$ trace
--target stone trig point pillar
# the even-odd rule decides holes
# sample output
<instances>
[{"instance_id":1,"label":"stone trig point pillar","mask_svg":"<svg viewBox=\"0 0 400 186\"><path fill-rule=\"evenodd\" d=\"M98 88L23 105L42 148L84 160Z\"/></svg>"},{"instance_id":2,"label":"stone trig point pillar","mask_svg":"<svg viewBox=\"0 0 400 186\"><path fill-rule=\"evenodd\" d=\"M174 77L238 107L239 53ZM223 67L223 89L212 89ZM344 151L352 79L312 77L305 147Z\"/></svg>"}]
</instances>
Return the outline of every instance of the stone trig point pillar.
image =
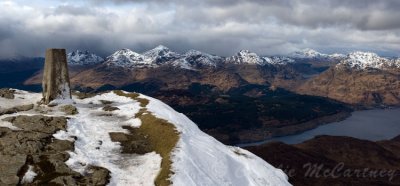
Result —
<instances>
[{"instance_id":1,"label":"stone trig point pillar","mask_svg":"<svg viewBox=\"0 0 400 186\"><path fill-rule=\"evenodd\" d=\"M44 71L42 84L43 92L43 103L47 105L53 100L58 99L71 99L71 94L69 77L67 61L66 54L66 49L47 49L46 51Z\"/></svg>"}]
</instances>

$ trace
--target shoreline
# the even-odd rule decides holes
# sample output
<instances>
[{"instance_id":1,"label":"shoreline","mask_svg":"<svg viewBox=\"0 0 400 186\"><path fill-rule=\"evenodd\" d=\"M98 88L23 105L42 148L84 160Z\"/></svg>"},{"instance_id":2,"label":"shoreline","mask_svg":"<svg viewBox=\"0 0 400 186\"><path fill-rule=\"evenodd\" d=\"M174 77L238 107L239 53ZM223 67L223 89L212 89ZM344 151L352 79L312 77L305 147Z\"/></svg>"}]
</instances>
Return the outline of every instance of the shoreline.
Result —
<instances>
[{"instance_id":1,"label":"shoreline","mask_svg":"<svg viewBox=\"0 0 400 186\"><path fill-rule=\"evenodd\" d=\"M239 142L232 143L231 145L240 147L244 147L257 145L261 145L265 143L272 138L288 136L299 134L316 128L320 126L336 122L342 121L346 119L352 115L352 110L351 112L341 111L341 112L331 115L318 118L305 122L294 125L287 126L278 128L270 128L251 130L244 131L240 132L244 139ZM252 139L246 137L251 135Z\"/></svg>"}]
</instances>

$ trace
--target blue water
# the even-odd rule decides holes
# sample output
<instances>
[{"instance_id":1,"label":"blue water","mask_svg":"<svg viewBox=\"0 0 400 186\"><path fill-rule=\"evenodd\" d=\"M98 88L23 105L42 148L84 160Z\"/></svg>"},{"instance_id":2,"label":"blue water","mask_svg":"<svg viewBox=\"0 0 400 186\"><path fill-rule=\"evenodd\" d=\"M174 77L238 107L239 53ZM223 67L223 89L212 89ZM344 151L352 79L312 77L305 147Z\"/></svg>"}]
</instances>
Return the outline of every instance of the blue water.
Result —
<instances>
[{"instance_id":1,"label":"blue water","mask_svg":"<svg viewBox=\"0 0 400 186\"><path fill-rule=\"evenodd\" d=\"M340 122L336 122L317 127L317 128L298 134L289 136L279 137L274 138L260 142L255 143L243 144L237 146L250 146L263 144L272 141L280 141L289 144L296 144L313 138L318 135L346 136L362 139L376 141L390 139L399 135L400 135L400 109L379 109L373 110L359 111L353 112L351 116L345 120Z\"/></svg>"}]
</instances>

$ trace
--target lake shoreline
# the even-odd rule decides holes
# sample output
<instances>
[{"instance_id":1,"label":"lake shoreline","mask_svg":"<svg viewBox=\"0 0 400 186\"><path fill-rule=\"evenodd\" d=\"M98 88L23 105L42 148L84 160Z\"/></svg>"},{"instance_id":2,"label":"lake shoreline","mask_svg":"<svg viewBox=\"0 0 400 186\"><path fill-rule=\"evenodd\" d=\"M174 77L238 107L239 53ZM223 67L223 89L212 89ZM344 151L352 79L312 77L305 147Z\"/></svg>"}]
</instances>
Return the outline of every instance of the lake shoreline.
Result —
<instances>
[{"instance_id":1,"label":"lake shoreline","mask_svg":"<svg viewBox=\"0 0 400 186\"><path fill-rule=\"evenodd\" d=\"M242 147L263 145L263 144L274 141L279 141L290 144L294 144L301 143L314 137L320 135L343 136L347 136L367 140L376 141L390 139L394 136L400 133L400 117L396 117L400 114L400 108L394 106L393 108L361 110L352 112L350 117L345 118L344 120L331 122L324 125L319 125L313 129L303 131L296 134L282 136L269 138L258 142L242 143L236 144L236 146Z\"/></svg>"},{"instance_id":2,"label":"lake shoreline","mask_svg":"<svg viewBox=\"0 0 400 186\"><path fill-rule=\"evenodd\" d=\"M294 125L291 125L278 128L273 128L250 130L242 131L240 135L241 135L242 139L239 143L233 144L233 146L243 147L248 146L251 144L256 144L264 142L274 138L294 135L299 134L320 127L320 126L336 122L339 122L344 120L351 116L352 112L343 111L338 113L331 115L318 118L305 122Z\"/></svg>"}]
</instances>

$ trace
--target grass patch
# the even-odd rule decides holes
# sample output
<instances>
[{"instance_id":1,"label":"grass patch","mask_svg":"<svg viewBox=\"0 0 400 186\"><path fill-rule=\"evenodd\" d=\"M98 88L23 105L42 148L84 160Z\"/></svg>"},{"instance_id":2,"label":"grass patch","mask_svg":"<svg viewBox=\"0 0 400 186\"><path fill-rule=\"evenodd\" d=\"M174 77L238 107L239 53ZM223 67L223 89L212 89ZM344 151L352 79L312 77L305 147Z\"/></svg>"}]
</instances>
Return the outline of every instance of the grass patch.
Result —
<instances>
[{"instance_id":1,"label":"grass patch","mask_svg":"<svg viewBox=\"0 0 400 186\"><path fill-rule=\"evenodd\" d=\"M123 91L119 90L115 90L114 93L120 96L123 96L131 98L139 102L141 107L145 107L149 104L149 100L143 98L139 98L140 94L136 93L124 93Z\"/></svg>"},{"instance_id":2,"label":"grass patch","mask_svg":"<svg viewBox=\"0 0 400 186\"><path fill-rule=\"evenodd\" d=\"M169 178L173 173L171 170L172 161L171 160L171 152L175 147L179 139L179 134L176 130L175 126L167 121L156 117L152 114L145 108L148 104L150 100L139 98L139 94L135 93L125 93L122 91L114 91L117 95L122 96L128 97L140 102L141 110L134 116L142 121L142 125L138 128L129 128L130 132L134 135L143 135L147 141L152 150L159 154L162 158L161 169L158 175L155 180L155 186L168 186L172 184Z\"/></svg>"}]
</instances>

